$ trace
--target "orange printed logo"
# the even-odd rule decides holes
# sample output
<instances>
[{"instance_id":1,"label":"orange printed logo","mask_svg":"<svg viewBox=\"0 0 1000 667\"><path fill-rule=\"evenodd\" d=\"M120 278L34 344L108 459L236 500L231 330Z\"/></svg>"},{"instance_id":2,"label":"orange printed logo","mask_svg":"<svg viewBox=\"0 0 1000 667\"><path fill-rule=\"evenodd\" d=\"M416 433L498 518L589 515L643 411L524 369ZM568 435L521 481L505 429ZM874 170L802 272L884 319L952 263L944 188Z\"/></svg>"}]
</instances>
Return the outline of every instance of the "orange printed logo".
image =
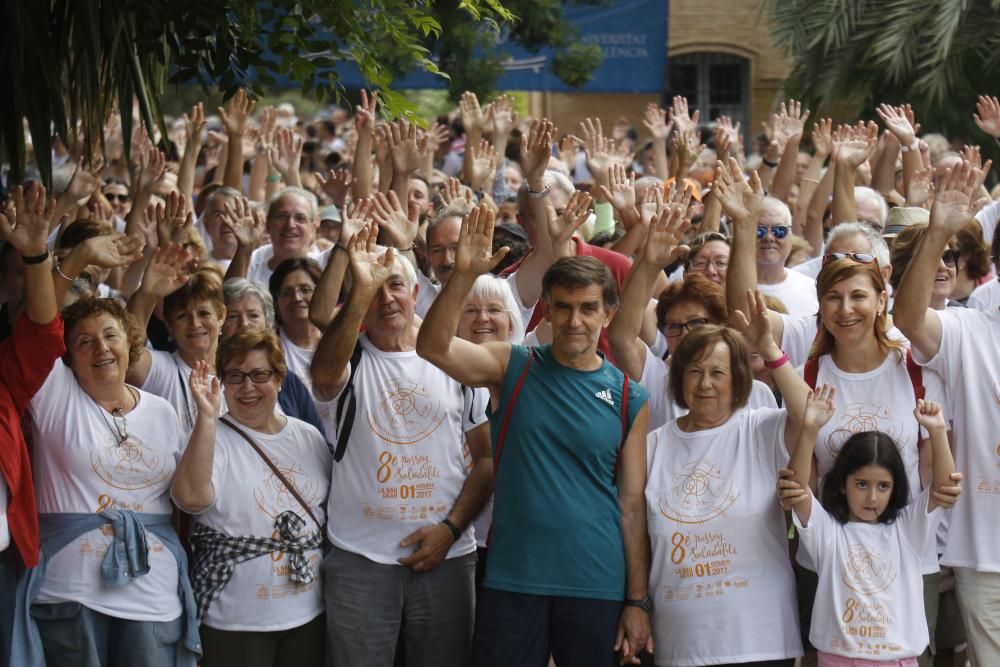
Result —
<instances>
[{"instance_id":1,"label":"orange printed logo","mask_svg":"<svg viewBox=\"0 0 1000 667\"><path fill-rule=\"evenodd\" d=\"M886 590L894 581L897 575L895 567L882 553L876 550L871 550L862 545L853 545L849 549L841 568L842 581L848 588L865 595L873 595Z\"/></svg>"},{"instance_id":2,"label":"orange printed logo","mask_svg":"<svg viewBox=\"0 0 1000 667\"><path fill-rule=\"evenodd\" d=\"M153 487L170 478L174 468L172 455L160 455L133 434L120 444L110 436L105 436L102 440L90 453L91 467L95 474L110 487L127 491L133 491Z\"/></svg>"},{"instance_id":3,"label":"orange printed logo","mask_svg":"<svg viewBox=\"0 0 1000 667\"><path fill-rule=\"evenodd\" d=\"M441 406L440 400L432 396L427 386L422 381L403 378L395 378L386 382L380 392L384 398L368 415L369 427L374 434L388 443L402 445L412 445L430 437L446 418Z\"/></svg>"},{"instance_id":4,"label":"orange printed logo","mask_svg":"<svg viewBox=\"0 0 1000 667\"><path fill-rule=\"evenodd\" d=\"M674 478L674 484L667 493L661 496L659 502L660 512L667 518L679 523L688 524L703 524L723 514L738 500L740 493L726 476L719 465L703 460L687 464Z\"/></svg>"}]
</instances>

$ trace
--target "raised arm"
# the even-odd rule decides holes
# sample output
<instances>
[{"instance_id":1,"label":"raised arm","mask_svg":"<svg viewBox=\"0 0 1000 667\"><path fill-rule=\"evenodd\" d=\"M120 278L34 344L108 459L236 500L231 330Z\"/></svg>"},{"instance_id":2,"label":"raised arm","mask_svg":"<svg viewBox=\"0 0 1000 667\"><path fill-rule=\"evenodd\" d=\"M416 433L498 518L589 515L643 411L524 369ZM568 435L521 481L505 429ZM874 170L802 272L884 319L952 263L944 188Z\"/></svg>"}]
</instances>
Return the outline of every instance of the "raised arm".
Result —
<instances>
[{"instance_id":1,"label":"raised arm","mask_svg":"<svg viewBox=\"0 0 1000 667\"><path fill-rule=\"evenodd\" d=\"M668 122L668 112L654 103L649 103L645 110L643 123L650 132L652 137L652 148L654 159L655 176L664 181L668 179L670 174L669 161L667 155L667 142L674 125L672 121Z\"/></svg>"},{"instance_id":2,"label":"raised arm","mask_svg":"<svg viewBox=\"0 0 1000 667\"><path fill-rule=\"evenodd\" d=\"M658 278L662 270L688 249L680 245L685 231L688 226L680 207L671 207L666 209L652 222L643 251L625 279L620 300L620 307L608 327L608 338L616 365L634 381L640 381L648 350L646 345L639 337L645 312Z\"/></svg>"},{"instance_id":3,"label":"raised arm","mask_svg":"<svg viewBox=\"0 0 1000 667\"><path fill-rule=\"evenodd\" d=\"M553 125L545 119L532 122L527 138L522 138L520 160L528 186L529 194L527 202L531 212L527 212L534 224L534 246L532 252L525 257L515 275L517 290L524 307L531 307L540 299L542 277L557 257L549 223L551 210L547 198L532 197L530 193L542 193L544 189L544 176L551 152ZM591 197L579 198L575 192L567 206L567 215L572 216L579 212L581 207L590 207ZM560 241L568 242L568 237Z\"/></svg>"},{"instance_id":4,"label":"raised arm","mask_svg":"<svg viewBox=\"0 0 1000 667\"><path fill-rule=\"evenodd\" d=\"M392 171L391 190L395 192L400 202L408 202L409 179L417 170L420 166L422 152L428 140L426 136L418 143L416 131L416 125L402 119L398 119L389 126L388 138L392 164ZM467 149L466 156L471 155Z\"/></svg>"},{"instance_id":5,"label":"raised arm","mask_svg":"<svg viewBox=\"0 0 1000 667\"><path fill-rule=\"evenodd\" d=\"M930 440L933 476L933 481L926 511L930 512L943 503L939 501L938 494L943 492L944 487L954 487L952 476L955 472L955 463L948 440L947 425L940 405L932 401L918 400L914 413L919 425L926 429ZM947 506L953 505L955 495L953 489L945 494L950 501Z\"/></svg>"},{"instance_id":6,"label":"raised arm","mask_svg":"<svg viewBox=\"0 0 1000 667\"><path fill-rule=\"evenodd\" d=\"M352 286L346 302L333 319L332 323L324 332L315 352L310 368L314 395L321 400L331 400L338 395L346 383L349 376L348 364L357 341L366 312L379 289L392 274L395 258L395 250L390 248L381 256L376 255L377 224L371 223L356 233L349 243L348 251L352 274Z\"/></svg>"},{"instance_id":7,"label":"raised arm","mask_svg":"<svg viewBox=\"0 0 1000 667\"><path fill-rule=\"evenodd\" d=\"M476 277L492 270L510 250L504 247L492 253L492 243L495 215L486 205L480 205L463 219L456 255L454 272L430 308L420 328L417 343L417 353L441 369L458 382L473 387L498 387L502 382L510 352L510 345L506 343L475 344L457 337L456 333L462 309Z\"/></svg>"},{"instance_id":8,"label":"raised arm","mask_svg":"<svg viewBox=\"0 0 1000 667\"><path fill-rule=\"evenodd\" d=\"M797 443L788 466L793 471L793 479L808 498L809 493L815 443L820 430L832 417L835 412L834 401L835 389L824 384L808 392ZM793 508L803 526L807 525L811 514L811 501L794 503Z\"/></svg>"},{"instance_id":9,"label":"raised arm","mask_svg":"<svg viewBox=\"0 0 1000 667\"><path fill-rule=\"evenodd\" d=\"M819 188L822 171L825 162L831 151L831 131L832 121L828 118L817 120L812 129L812 141L814 149L814 153L800 181L798 203L793 219L793 232L804 237L814 249L815 255L820 253L823 240L823 234L822 225L810 225L809 212L809 206L815 193Z\"/></svg>"},{"instance_id":10,"label":"raised arm","mask_svg":"<svg viewBox=\"0 0 1000 667\"><path fill-rule=\"evenodd\" d=\"M972 196L978 186L979 172L968 161L964 161L948 172L935 196L927 231L903 277L899 289L895 294L893 317L894 323L925 359L936 355L940 347L942 331L940 319L935 311L929 308L936 268L949 240L972 218L970 207Z\"/></svg>"},{"instance_id":11,"label":"raised arm","mask_svg":"<svg viewBox=\"0 0 1000 667\"><path fill-rule=\"evenodd\" d=\"M223 182L224 186L234 188L242 192L242 180L244 163L243 154L243 138L246 133L249 119L252 114L255 103L249 99L245 91L241 89L229 100L227 107L219 107L218 112L222 121L228 137L226 165Z\"/></svg>"},{"instance_id":12,"label":"raised arm","mask_svg":"<svg viewBox=\"0 0 1000 667\"><path fill-rule=\"evenodd\" d=\"M202 136L206 123L203 104L199 102L192 107L190 117L186 113L183 117L185 122L185 142L184 151L178 170L178 190L185 199L189 208L193 208L192 196L194 189L195 174L198 157L201 151L203 141Z\"/></svg>"},{"instance_id":13,"label":"raised arm","mask_svg":"<svg viewBox=\"0 0 1000 667\"><path fill-rule=\"evenodd\" d=\"M192 514L197 514L212 506L215 501L215 492L212 482L217 423L222 399L219 379L209 373L208 364L204 361L197 361L188 381L191 393L197 407L197 417L186 448L177 464L171 483L171 495L180 508Z\"/></svg>"},{"instance_id":14,"label":"raised arm","mask_svg":"<svg viewBox=\"0 0 1000 667\"><path fill-rule=\"evenodd\" d=\"M253 251L260 245L265 229L264 213L253 209L245 196L226 204L222 214L222 224L232 231L237 243L236 251L227 269L225 276L226 281L233 278L244 278L248 275L250 261Z\"/></svg>"},{"instance_id":15,"label":"raised arm","mask_svg":"<svg viewBox=\"0 0 1000 667\"><path fill-rule=\"evenodd\" d=\"M352 168L354 179L353 196L359 200L371 196L373 185L372 154L373 144L373 137L377 111L378 93L374 91L370 96L363 88L360 93L361 97L361 104L356 107L355 112L354 125L357 138Z\"/></svg>"},{"instance_id":16,"label":"raised arm","mask_svg":"<svg viewBox=\"0 0 1000 667\"><path fill-rule=\"evenodd\" d=\"M833 225L857 220L856 204L854 194L857 170L874 152L878 139L878 127L871 121L867 126L860 123L850 130L849 134L839 145L834 163Z\"/></svg>"},{"instance_id":17,"label":"raised arm","mask_svg":"<svg viewBox=\"0 0 1000 667\"><path fill-rule=\"evenodd\" d=\"M301 187L300 165L303 146L303 138L291 129L287 128L282 128L276 132L274 141L269 150L270 161L281 177L287 187Z\"/></svg>"},{"instance_id":18,"label":"raised arm","mask_svg":"<svg viewBox=\"0 0 1000 667\"><path fill-rule=\"evenodd\" d=\"M0 212L0 235L23 257L26 305L26 315L34 324L45 325L51 322L58 313L59 303L56 298L52 275L52 262L47 246L51 218L54 217L55 201L47 199L45 187L33 182L26 191L19 185L14 190L14 211Z\"/></svg>"},{"instance_id":19,"label":"raised arm","mask_svg":"<svg viewBox=\"0 0 1000 667\"><path fill-rule=\"evenodd\" d=\"M780 143L785 146L773 179L770 195L787 203L796 175L799 148L804 130L804 126L810 114L808 110L802 111L800 102L790 99L787 105L782 102L773 131Z\"/></svg>"},{"instance_id":20,"label":"raised arm","mask_svg":"<svg viewBox=\"0 0 1000 667\"><path fill-rule=\"evenodd\" d=\"M373 204L371 199L359 200L350 210L346 207L341 211L343 219L340 238L333 248L310 303L309 312L310 321L321 331L325 331L334 318L349 264L349 248L354 236L370 222Z\"/></svg>"}]
</instances>

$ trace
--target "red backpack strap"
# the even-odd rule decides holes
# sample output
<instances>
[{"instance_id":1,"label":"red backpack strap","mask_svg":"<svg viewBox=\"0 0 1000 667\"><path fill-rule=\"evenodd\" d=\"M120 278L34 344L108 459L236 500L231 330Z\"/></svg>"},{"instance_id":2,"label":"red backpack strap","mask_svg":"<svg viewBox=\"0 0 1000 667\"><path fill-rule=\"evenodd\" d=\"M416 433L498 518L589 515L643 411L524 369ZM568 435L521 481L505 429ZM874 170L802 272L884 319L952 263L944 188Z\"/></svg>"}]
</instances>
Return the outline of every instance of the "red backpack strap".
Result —
<instances>
[{"instance_id":1,"label":"red backpack strap","mask_svg":"<svg viewBox=\"0 0 1000 667\"><path fill-rule=\"evenodd\" d=\"M804 364L803 375L804 380L811 389L815 389L818 375L818 357L809 357Z\"/></svg>"},{"instance_id":2,"label":"red backpack strap","mask_svg":"<svg viewBox=\"0 0 1000 667\"><path fill-rule=\"evenodd\" d=\"M614 480L617 481L617 476L622 452L628 433L628 405L629 387L630 379L626 372L624 376L622 391L622 410L621 415L622 433L614 467Z\"/></svg>"},{"instance_id":3,"label":"red backpack strap","mask_svg":"<svg viewBox=\"0 0 1000 667\"><path fill-rule=\"evenodd\" d=\"M906 359L907 372L909 376L913 389L914 395L916 400L921 400L925 398L925 389L922 377L922 367L916 363L911 354L910 350L907 350Z\"/></svg>"},{"instance_id":4,"label":"red backpack strap","mask_svg":"<svg viewBox=\"0 0 1000 667\"><path fill-rule=\"evenodd\" d=\"M495 480L510 418L515 404L531 365L534 355L534 349L529 347L529 356L508 401L497 440L496 451L494 457L494 480Z\"/></svg>"}]
</instances>

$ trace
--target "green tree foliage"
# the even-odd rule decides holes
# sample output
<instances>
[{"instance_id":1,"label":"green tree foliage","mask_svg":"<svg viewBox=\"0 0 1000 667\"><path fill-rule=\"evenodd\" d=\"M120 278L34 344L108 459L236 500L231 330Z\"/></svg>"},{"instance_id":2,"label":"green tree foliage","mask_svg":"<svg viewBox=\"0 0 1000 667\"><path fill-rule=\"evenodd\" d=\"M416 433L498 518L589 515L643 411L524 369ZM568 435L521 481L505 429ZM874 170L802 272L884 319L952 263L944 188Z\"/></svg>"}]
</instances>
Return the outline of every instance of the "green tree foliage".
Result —
<instances>
[{"instance_id":1,"label":"green tree foliage","mask_svg":"<svg viewBox=\"0 0 1000 667\"><path fill-rule=\"evenodd\" d=\"M382 100L391 114L412 111L403 97L390 91L393 74L387 61L439 72L425 41L442 38L441 9L430 0L272 0L270 4L243 0L0 0L0 88L0 160L12 164L12 179L19 180L25 164L25 118L43 181L51 182L51 129L69 145L93 145L103 140L102 128L109 113L120 112L126 143L132 133L132 102L137 99L143 123L151 130L163 120L157 102L167 83L197 82L221 88L227 97L242 87L257 91L279 73L301 84L305 93L332 100L341 92L333 68L338 58L353 59L373 86L382 90ZM499 30L515 16L497 0L449 0L455 22L473 29ZM334 34L331 41L322 26Z\"/></svg>"},{"instance_id":2,"label":"green tree foliage","mask_svg":"<svg viewBox=\"0 0 1000 667\"><path fill-rule=\"evenodd\" d=\"M877 102L911 102L925 131L943 131L950 136L986 144L971 119L978 94L996 94L1000 75L1000 0L765 0L764 9L769 14L775 42L793 58L794 69L786 85L788 92L804 100L811 108L848 107L870 118Z\"/></svg>"}]
</instances>

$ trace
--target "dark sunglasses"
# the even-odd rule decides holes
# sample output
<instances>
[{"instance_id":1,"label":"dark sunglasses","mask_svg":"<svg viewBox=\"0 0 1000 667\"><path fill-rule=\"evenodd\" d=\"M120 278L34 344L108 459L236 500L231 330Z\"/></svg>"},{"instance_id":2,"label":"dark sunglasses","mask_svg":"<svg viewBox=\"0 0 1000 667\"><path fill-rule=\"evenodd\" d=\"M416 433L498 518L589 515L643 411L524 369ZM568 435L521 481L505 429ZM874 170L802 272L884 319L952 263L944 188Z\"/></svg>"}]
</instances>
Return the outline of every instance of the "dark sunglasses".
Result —
<instances>
[{"instance_id":1,"label":"dark sunglasses","mask_svg":"<svg viewBox=\"0 0 1000 667\"><path fill-rule=\"evenodd\" d=\"M769 231L775 239L778 240L784 239L790 233L791 229L789 226L783 225L772 226L758 225L757 228L757 239L764 239Z\"/></svg>"},{"instance_id":2,"label":"dark sunglasses","mask_svg":"<svg viewBox=\"0 0 1000 667\"><path fill-rule=\"evenodd\" d=\"M956 267L959 256L959 251L952 249L948 249L943 252L941 259L947 267Z\"/></svg>"},{"instance_id":3,"label":"dark sunglasses","mask_svg":"<svg viewBox=\"0 0 1000 667\"><path fill-rule=\"evenodd\" d=\"M108 202L112 202L116 199L121 203L125 203L129 201L130 197L126 194L105 193L104 195Z\"/></svg>"},{"instance_id":4,"label":"dark sunglasses","mask_svg":"<svg viewBox=\"0 0 1000 667\"><path fill-rule=\"evenodd\" d=\"M866 264L877 263L877 259L874 255L866 253L850 253L839 252L827 254L823 257L823 266L831 262L843 259L850 259L858 263Z\"/></svg>"}]
</instances>

